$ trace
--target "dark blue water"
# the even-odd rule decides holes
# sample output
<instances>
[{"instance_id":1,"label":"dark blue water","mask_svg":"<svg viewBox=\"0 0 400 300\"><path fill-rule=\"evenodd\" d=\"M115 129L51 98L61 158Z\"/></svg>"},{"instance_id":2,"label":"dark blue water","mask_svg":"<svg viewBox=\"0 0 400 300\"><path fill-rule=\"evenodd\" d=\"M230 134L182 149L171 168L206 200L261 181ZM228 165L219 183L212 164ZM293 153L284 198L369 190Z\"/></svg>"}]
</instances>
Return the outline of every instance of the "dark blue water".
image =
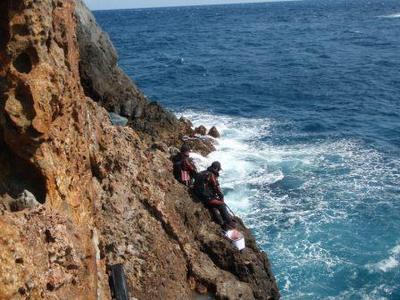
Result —
<instances>
[{"instance_id":1,"label":"dark blue water","mask_svg":"<svg viewBox=\"0 0 400 300\"><path fill-rule=\"evenodd\" d=\"M269 254L284 299L400 299L400 102L400 1L335 1L307 1L236 5L191 7L95 12L96 18L111 37L120 54L120 64L150 98L157 100L175 112L191 117L197 124L218 125L223 135L217 151L205 160L197 157L199 164L204 165L216 158L225 166L222 181L229 203L241 215L257 237L260 245Z\"/></svg>"}]
</instances>

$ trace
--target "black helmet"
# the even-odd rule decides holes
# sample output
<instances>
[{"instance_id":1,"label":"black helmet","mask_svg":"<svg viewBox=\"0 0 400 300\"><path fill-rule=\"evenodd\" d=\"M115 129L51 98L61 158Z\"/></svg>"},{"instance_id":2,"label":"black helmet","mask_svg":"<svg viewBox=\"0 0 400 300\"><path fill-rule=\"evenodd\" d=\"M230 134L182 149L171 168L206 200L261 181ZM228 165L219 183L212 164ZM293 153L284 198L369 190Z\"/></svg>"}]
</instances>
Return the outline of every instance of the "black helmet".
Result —
<instances>
[{"instance_id":1,"label":"black helmet","mask_svg":"<svg viewBox=\"0 0 400 300\"><path fill-rule=\"evenodd\" d=\"M190 152L191 150L189 145L185 143L185 145L184 143L181 147L181 153Z\"/></svg>"},{"instance_id":2,"label":"black helmet","mask_svg":"<svg viewBox=\"0 0 400 300\"><path fill-rule=\"evenodd\" d=\"M217 161L215 161L211 164L211 168L217 171L218 171L222 170L221 165L221 163Z\"/></svg>"}]
</instances>

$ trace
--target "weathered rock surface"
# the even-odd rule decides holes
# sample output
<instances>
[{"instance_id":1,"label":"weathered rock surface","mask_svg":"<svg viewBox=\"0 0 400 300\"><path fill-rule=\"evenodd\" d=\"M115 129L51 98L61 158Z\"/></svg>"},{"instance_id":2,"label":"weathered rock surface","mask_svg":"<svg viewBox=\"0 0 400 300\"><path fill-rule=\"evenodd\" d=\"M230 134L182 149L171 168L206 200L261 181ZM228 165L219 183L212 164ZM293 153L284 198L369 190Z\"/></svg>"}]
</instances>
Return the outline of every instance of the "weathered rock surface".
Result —
<instances>
[{"instance_id":1,"label":"weathered rock surface","mask_svg":"<svg viewBox=\"0 0 400 300\"><path fill-rule=\"evenodd\" d=\"M142 133L146 133L154 138L170 140L172 144L179 136L179 132L186 130L175 116L171 113L167 111L157 103L148 101L143 94L117 64L118 55L107 34L100 29L95 20L93 15L87 7L79 0L76 6L77 28L77 37L81 59L79 65L82 85L86 95L94 100L111 112L114 112L128 118L132 127Z\"/></svg>"},{"instance_id":2,"label":"weathered rock surface","mask_svg":"<svg viewBox=\"0 0 400 300\"><path fill-rule=\"evenodd\" d=\"M158 119L131 119L132 127L112 126L106 109L86 96L82 83L86 84L79 70L79 47L77 42L75 1L41 0L0 1L0 272L0 299L110 299L105 264L123 263L131 296L140 299L191 299L193 288L210 291L218 299L279 299L279 293L266 256L257 247L249 232L241 225L248 241L248 248L241 254L221 235L219 226L212 222L207 210L193 199L186 188L176 182L171 173L172 168L167 149L175 139L171 127L163 128L166 124ZM9 206L23 190L30 191L40 204L14 213ZM165 111L156 105L148 104L143 107L143 116L165 116ZM106 93L95 84L91 88L99 95ZM156 148L150 142L153 134L158 139ZM83 54L81 61L91 59Z\"/></svg>"},{"instance_id":3,"label":"weathered rock surface","mask_svg":"<svg viewBox=\"0 0 400 300\"><path fill-rule=\"evenodd\" d=\"M80 77L78 68L79 56L75 32L74 1L44 1L17 0L0 2L0 185L0 201L14 199L24 190L29 190L42 205L38 208L25 209L20 212L2 211L0 219L0 299L20 299L28 297L32 299L92 299L109 296L104 265L100 260L96 260L96 246L92 239L96 229L94 225L94 204L98 201L96 188L93 184L90 163L91 142L93 138L93 128L97 121L93 119L80 83Z\"/></svg>"}]
</instances>

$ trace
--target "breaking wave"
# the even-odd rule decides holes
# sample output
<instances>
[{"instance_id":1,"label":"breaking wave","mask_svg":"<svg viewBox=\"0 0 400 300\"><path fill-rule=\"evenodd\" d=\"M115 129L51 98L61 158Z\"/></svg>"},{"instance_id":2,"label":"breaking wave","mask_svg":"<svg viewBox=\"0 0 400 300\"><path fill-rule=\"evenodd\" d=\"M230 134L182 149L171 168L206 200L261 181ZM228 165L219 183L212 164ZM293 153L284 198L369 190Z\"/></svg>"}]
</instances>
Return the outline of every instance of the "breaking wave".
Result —
<instances>
[{"instance_id":1,"label":"breaking wave","mask_svg":"<svg viewBox=\"0 0 400 300\"><path fill-rule=\"evenodd\" d=\"M195 126L202 124L208 127L217 126L222 136L217 141L217 150L205 158L194 154L194 159L204 169L214 160L221 161L223 169L221 180L228 205L239 215L252 230L260 246L272 257L275 273L286 299L315 299L314 290L325 289L326 299L338 297L349 299L374 295L373 299L384 299L393 292L394 281L399 279L400 246L393 247L388 258L377 260L388 252L381 241L396 243L392 232L398 232L400 226L390 214L400 211L398 180L399 180L400 160L387 161L385 157L377 151L368 147L361 141L341 138L335 139L320 139L310 142L299 140L296 132L284 133L276 130L282 127L279 121L266 118L254 119L216 115L185 110L182 114L192 120ZM389 279L381 287L362 282L365 276L374 278L376 271L385 273ZM286 136L278 141L276 135Z\"/></svg>"},{"instance_id":2,"label":"breaking wave","mask_svg":"<svg viewBox=\"0 0 400 300\"><path fill-rule=\"evenodd\" d=\"M368 264L367 267L371 272L387 272L399 267L400 265L400 244L398 245L397 245L392 249L390 251L389 257L382 260L377 263L373 264Z\"/></svg>"},{"instance_id":3,"label":"breaking wave","mask_svg":"<svg viewBox=\"0 0 400 300\"><path fill-rule=\"evenodd\" d=\"M400 13L395 13L393 14L392 14L381 16L379 17L386 18L400 18Z\"/></svg>"}]
</instances>

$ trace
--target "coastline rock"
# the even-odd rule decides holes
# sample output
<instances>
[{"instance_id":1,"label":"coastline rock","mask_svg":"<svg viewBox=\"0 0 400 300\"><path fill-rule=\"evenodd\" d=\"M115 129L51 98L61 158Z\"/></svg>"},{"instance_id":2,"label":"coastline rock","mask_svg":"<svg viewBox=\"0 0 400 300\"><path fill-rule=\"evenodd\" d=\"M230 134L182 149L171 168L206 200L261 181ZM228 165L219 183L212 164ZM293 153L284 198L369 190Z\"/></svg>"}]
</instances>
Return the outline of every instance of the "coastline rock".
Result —
<instances>
[{"instance_id":1,"label":"coastline rock","mask_svg":"<svg viewBox=\"0 0 400 300\"><path fill-rule=\"evenodd\" d=\"M221 234L221 228L213 222L207 209L192 197L188 190L174 179L168 153L150 150L149 144L181 141L182 136L181 126L156 103L143 104L141 117L129 119L131 127L113 126L106 110L88 96L81 83L86 84L79 66L81 61L90 61L91 57L79 52L76 16L80 2L54 0L44 1L18 0L0 2L0 203L5 207L0 216L0 299L28 298L33 299L111 299L105 266L123 262L131 297L139 299L188 299L192 297L193 278L201 291L203 286L217 299L279 299L279 293L266 256L251 240L250 232L245 233L250 242L246 252L240 253ZM7 206L17 193L28 189L41 205L28 210L18 212L8 211ZM102 105L115 105L124 98L110 98ZM93 84L93 95L105 93L98 85ZM89 75L94 78L99 69L93 68ZM104 58L107 64L113 65L113 59ZM102 58L93 56L95 62L102 63Z\"/></svg>"},{"instance_id":2,"label":"coastline rock","mask_svg":"<svg viewBox=\"0 0 400 300\"><path fill-rule=\"evenodd\" d=\"M196 134L203 135L203 136L207 134L207 130L205 126L201 125L197 127L196 127L194 131Z\"/></svg>"},{"instance_id":3,"label":"coastline rock","mask_svg":"<svg viewBox=\"0 0 400 300\"><path fill-rule=\"evenodd\" d=\"M76 32L80 55L79 67L80 79L86 96L91 98L109 111L125 117L129 120L129 125L143 135L151 143L151 138L156 138L171 145L176 145L179 133L188 134L191 129L186 127L186 124L179 122L175 115L166 110L157 103L149 101L133 82L121 69L118 65L118 56L115 48L111 42L107 33L103 32L95 20L94 16L81 0L76 0L76 6L75 13L77 21L77 30Z\"/></svg>"},{"instance_id":4,"label":"coastline rock","mask_svg":"<svg viewBox=\"0 0 400 300\"><path fill-rule=\"evenodd\" d=\"M203 137L196 137L186 140L185 139L185 143L189 145L193 152L197 152L205 156L216 150L215 145L214 147L214 142L211 138Z\"/></svg>"},{"instance_id":5,"label":"coastline rock","mask_svg":"<svg viewBox=\"0 0 400 300\"><path fill-rule=\"evenodd\" d=\"M178 120L182 123L186 125L185 126L188 128L192 128L193 127L193 123L188 119L184 117L182 117Z\"/></svg>"},{"instance_id":6,"label":"coastline rock","mask_svg":"<svg viewBox=\"0 0 400 300\"><path fill-rule=\"evenodd\" d=\"M220 138L220 134L218 130L214 125L210 130L209 129L208 135L213 137L216 138Z\"/></svg>"},{"instance_id":7,"label":"coastline rock","mask_svg":"<svg viewBox=\"0 0 400 300\"><path fill-rule=\"evenodd\" d=\"M80 54L79 68L80 74L80 79L86 95L90 97L111 112L127 117L140 117L143 112L143 107L147 104L143 94L137 88L126 74L117 66L118 56L115 48L111 42L107 33L103 32L97 24L93 15L87 8L82 1L76 1L76 6L75 13L77 21L77 37Z\"/></svg>"}]
</instances>

